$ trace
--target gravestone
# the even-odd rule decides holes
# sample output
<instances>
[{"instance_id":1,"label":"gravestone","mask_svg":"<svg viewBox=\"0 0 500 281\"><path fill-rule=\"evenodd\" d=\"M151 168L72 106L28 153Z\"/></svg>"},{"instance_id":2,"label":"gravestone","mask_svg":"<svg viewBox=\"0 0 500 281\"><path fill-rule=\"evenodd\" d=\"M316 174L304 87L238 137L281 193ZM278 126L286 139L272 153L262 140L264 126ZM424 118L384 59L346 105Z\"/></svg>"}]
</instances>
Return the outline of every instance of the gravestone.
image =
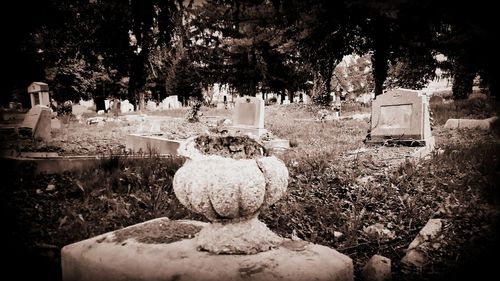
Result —
<instances>
[{"instance_id":1,"label":"gravestone","mask_svg":"<svg viewBox=\"0 0 500 281\"><path fill-rule=\"evenodd\" d=\"M30 94L31 106L32 108L36 106L37 105L41 105L49 107L50 105L49 89L48 84L40 82L34 82L28 86L28 93Z\"/></svg>"},{"instance_id":2,"label":"gravestone","mask_svg":"<svg viewBox=\"0 0 500 281\"><path fill-rule=\"evenodd\" d=\"M133 112L134 110L134 106L135 105L131 104L127 99L123 101L122 100L120 109L121 113L126 113Z\"/></svg>"},{"instance_id":3,"label":"gravestone","mask_svg":"<svg viewBox=\"0 0 500 281\"><path fill-rule=\"evenodd\" d=\"M51 136L51 111L48 107L37 105L29 110L24 119L22 125L18 129L19 135L28 137L32 137L36 139L40 139L45 141L50 140Z\"/></svg>"},{"instance_id":4,"label":"gravestone","mask_svg":"<svg viewBox=\"0 0 500 281\"><path fill-rule=\"evenodd\" d=\"M172 95L167 97L160 103L159 107L161 110L165 110L176 109L181 108L182 105L181 104L178 100L178 96L176 95Z\"/></svg>"},{"instance_id":5,"label":"gravestone","mask_svg":"<svg viewBox=\"0 0 500 281\"><path fill-rule=\"evenodd\" d=\"M288 96L285 96L285 97L282 104L285 105L290 104L290 100L289 100Z\"/></svg>"},{"instance_id":6,"label":"gravestone","mask_svg":"<svg viewBox=\"0 0 500 281\"><path fill-rule=\"evenodd\" d=\"M146 110L151 111L156 111L157 107L156 102L152 101L153 100L148 100L146 104Z\"/></svg>"},{"instance_id":7,"label":"gravestone","mask_svg":"<svg viewBox=\"0 0 500 281\"><path fill-rule=\"evenodd\" d=\"M235 108L233 116L233 125L225 127L229 133L236 133L249 134L259 138L268 131L264 127L264 100L254 97L241 97L236 99L235 104Z\"/></svg>"},{"instance_id":8,"label":"gravestone","mask_svg":"<svg viewBox=\"0 0 500 281\"><path fill-rule=\"evenodd\" d=\"M378 96L372 103L371 126L371 138L370 143L377 143L392 142L414 144L430 147L432 149L434 145L434 139L431 134L428 97L424 94L418 91L403 89L396 89Z\"/></svg>"}]
</instances>

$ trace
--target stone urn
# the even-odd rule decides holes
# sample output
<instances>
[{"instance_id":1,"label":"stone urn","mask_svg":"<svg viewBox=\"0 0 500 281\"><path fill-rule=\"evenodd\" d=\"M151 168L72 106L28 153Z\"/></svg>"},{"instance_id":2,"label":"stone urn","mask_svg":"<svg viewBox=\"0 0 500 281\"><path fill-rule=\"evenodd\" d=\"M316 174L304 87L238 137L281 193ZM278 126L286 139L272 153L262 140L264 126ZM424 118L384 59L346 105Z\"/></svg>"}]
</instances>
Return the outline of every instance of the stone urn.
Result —
<instances>
[{"instance_id":1,"label":"stone urn","mask_svg":"<svg viewBox=\"0 0 500 281\"><path fill-rule=\"evenodd\" d=\"M177 149L180 155L187 157L187 161L174 175L173 184L174 192L181 203L189 209L208 218L211 222L199 232L196 238L198 249L220 254L252 254L269 250L277 246L282 242L282 238L269 230L265 224L259 221L257 217L260 211L276 202L285 194L288 183L288 170L284 163L274 156L264 156L262 146L257 142L247 136L208 136L204 135L188 139Z\"/></svg>"}]
</instances>

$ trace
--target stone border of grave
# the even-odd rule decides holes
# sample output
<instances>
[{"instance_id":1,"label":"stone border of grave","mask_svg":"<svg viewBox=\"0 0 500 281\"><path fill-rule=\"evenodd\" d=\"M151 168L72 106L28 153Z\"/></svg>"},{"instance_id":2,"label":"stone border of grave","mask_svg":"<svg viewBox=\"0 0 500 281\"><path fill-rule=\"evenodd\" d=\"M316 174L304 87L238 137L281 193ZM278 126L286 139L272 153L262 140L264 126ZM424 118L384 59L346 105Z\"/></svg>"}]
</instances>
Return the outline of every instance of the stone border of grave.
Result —
<instances>
[{"instance_id":1,"label":"stone border of grave","mask_svg":"<svg viewBox=\"0 0 500 281\"><path fill-rule=\"evenodd\" d=\"M130 134L126 136L126 150L131 151L135 153L144 153L148 154L153 153L157 153L160 155L177 155L177 150L181 144L185 140L174 140L163 137L161 134L157 135L145 134Z\"/></svg>"},{"instance_id":2,"label":"stone border of grave","mask_svg":"<svg viewBox=\"0 0 500 281\"><path fill-rule=\"evenodd\" d=\"M84 169L89 169L97 166L104 160L109 158L109 156L56 156L50 153L41 153L37 155L31 155L31 157L5 156L0 156L0 163L2 167L9 167L15 170L25 166L34 165L34 174L46 173L47 174L59 174L68 171L72 171ZM128 159L137 160L144 158L144 156L122 155L114 155L114 157L118 157L122 156ZM160 156L160 158L166 158L171 156L169 155Z\"/></svg>"},{"instance_id":3,"label":"stone border of grave","mask_svg":"<svg viewBox=\"0 0 500 281\"><path fill-rule=\"evenodd\" d=\"M484 119L448 119L445 124L444 127L446 129L477 129L489 131L492 129L493 124L499 120L500 119L496 116Z\"/></svg>"}]
</instances>

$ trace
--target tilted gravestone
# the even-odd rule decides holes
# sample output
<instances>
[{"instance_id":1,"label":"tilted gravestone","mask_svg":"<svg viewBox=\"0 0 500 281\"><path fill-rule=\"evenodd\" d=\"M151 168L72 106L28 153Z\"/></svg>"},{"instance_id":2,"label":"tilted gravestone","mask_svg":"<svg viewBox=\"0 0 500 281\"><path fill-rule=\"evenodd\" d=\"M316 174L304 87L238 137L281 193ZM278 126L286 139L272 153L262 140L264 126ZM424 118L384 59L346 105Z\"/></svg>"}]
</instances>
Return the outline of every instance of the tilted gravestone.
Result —
<instances>
[{"instance_id":1,"label":"tilted gravestone","mask_svg":"<svg viewBox=\"0 0 500 281\"><path fill-rule=\"evenodd\" d=\"M402 89L396 89L378 96L372 103L371 126L371 143L381 143L390 141L423 145L433 147L434 145L434 139L431 134L428 97L424 94L418 91Z\"/></svg>"},{"instance_id":2,"label":"tilted gravestone","mask_svg":"<svg viewBox=\"0 0 500 281\"><path fill-rule=\"evenodd\" d=\"M30 109L26 115L21 126L18 129L19 135L45 140L45 141L50 140L51 136L51 111L48 107L37 105Z\"/></svg>"},{"instance_id":3,"label":"tilted gravestone","mask_svg":"<svg viewBox=\"0 0 500 281\"><path fill-rule=\"evenodd\" d=\"M241 97L236 99L235 104L235 108L233 116L233 125L225 127L229 133L235 133L250 134L254 136L259 137L266 133L267 131L264 127L264 100L256 97Z\"/></svg>"}]
</instances>

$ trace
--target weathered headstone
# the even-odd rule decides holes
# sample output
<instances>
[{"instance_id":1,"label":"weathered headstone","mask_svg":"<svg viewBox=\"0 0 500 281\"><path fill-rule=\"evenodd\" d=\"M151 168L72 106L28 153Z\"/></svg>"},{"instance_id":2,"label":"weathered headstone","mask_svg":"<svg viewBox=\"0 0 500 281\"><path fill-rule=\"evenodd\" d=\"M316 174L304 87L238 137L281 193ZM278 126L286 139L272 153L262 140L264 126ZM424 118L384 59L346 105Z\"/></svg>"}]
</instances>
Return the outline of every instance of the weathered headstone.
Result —
<instances>
[{"instance_id":1,"label":"weathered headstone","mask_svg":"<svg viewBox=\"0 0 500 281\"><path fill-rule=\"evenodd\" d=\"M290 100L289 100L288 96L285 96L285 97L283 101L283 105L285 105L290 104Z\"/></svg>"},{"instance_id":2,"label":"weathered headstone","mask_svg":"<svg viewBox=\"0 0 500 281\"><path fill-rule=\"evenodd\" d=\"M32 137L36 139L46 140L44 141L50 140L51 136L51 111L48 107L37 105L28 111L22 124L18 129L18 133L23 136Z\"/></svg>"},{"instance_id":3,"label":"weathered headstone","mask_svg":"<svg viewBox=\"0 0 500 281\"><path fill-rule=\"evenodd\" d=\"M264 100L254 97L242 97L235 100L235 108L233 116L233 125L226 127L229 133L235 133L250 134L254 136L259 137L268 131L264 128Z\"/></svg>"},{"instance_id":4,"label":"weathered headstone","mask_svg":"<svg viewBox=\"0 0 500 281\"><path fill-rule=\"evenodd\" d=\"M383 94L377 97L372 103L371 126L371 143L382 143L388 141L393 141L403 143L408 142L408 143L424 145L432 148L434 145L434 139L431 134L428 97L422 93L414 90L398 89Z\"/></svg>"},{"instance_id":5,"label":"weathered headstone","mask_svg":"<svg viewBox=\"0 0 500 281\"><path fill-rule=\"evenodd\" d=\"M127 99L121 102L121 107L120 109L121 113L126 113L133 112L134 110L134 106L135 105L131 104Z\"/></svg>"},{"instance_id":6,"label":"weathered headstone","mask_svg":"<svg viewBox=\"0 0 500 281\"><path fill-rule=\"evenodd\" d=\"M146 105L146 109L149 111L156 111L157 107L155 102L151 100L150 100L148 101L147 101Z\"/></svg>"},{"instance_id":7,"label":"weathered headstone","mask_svg":"<svg viewBox=\"0 0 500 281\"><path fill-rule=\"evenodd\" d=\"M179 108L182 106L180 102L178 100L178 96L176 95L172 95L167 97L160 103L159 108L162 110L178 109Z\"/></svg>"},{"instance_id":8,"label":"weathered headstone","mask_svg":"<svg viewBox=\"0 0 500 281\"><path fill-rule=\"evenodd\" d=\"M48 84L40 82L33 82L33 83L29 85L28 90L29 95L30 93L31 107L35 107L37 105L41 105L49 107L50 105L49 89Z\"/></svg>"}]
</instances>

